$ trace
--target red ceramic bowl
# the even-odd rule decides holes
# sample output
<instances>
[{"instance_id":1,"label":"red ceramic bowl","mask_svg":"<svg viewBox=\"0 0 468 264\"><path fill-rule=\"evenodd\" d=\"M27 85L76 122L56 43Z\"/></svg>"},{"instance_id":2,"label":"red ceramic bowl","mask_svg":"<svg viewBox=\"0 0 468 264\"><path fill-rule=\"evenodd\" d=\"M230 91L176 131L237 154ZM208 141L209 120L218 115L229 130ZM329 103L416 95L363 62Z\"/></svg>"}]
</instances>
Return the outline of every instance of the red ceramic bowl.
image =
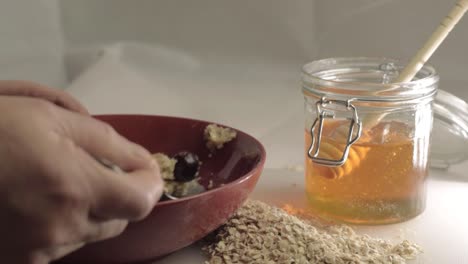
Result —
<instances>
[{"instance_id":1,"label":"red ceramic bowl","mask_svg":"<svg viewBox=\"0 0 468 264\"><path fill-rule=\"evenodd\" d=\"M208 122L172 117L140 115L102 115L95 117L110 124L121 134L127 138L145 147L151 152L163 152L171 155L181 151L189 151L197 154L203 163L200 172L202 185L207 185L211 179L214 183L215 188L200 194L173 201L164 201L157 204L151 214L142 221L130 224L126 230L118 237L88 245L62 259L59 263L78 264L103 264L144 262L156 259L189 245L200 239L224 223L242 204L253 190L262 171L266 154L263 146L257 140L239 130L237 138L210 157L203 140L203 131Z\"/></svg>"}]
</instances>

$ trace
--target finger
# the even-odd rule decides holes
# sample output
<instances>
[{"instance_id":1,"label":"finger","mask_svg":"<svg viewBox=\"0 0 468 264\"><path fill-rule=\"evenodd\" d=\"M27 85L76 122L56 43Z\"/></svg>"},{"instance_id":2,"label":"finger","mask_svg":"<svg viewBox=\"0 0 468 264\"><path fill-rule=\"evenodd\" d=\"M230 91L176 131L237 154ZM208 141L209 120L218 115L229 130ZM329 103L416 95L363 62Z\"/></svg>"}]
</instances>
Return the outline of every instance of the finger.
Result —
<instances>
[{"instance_id":1,"label":"finger","mask_svg":"<svg viewBox=\"0 0 468 264\"><path fill-rule=\"evenodd\" d=\"M117 219L124 219L134 221L142 219L148 215L152 210L161 197L163 190L163 182L157 164L146 169L137 170L127 173L120 173L106 168L82 150L78 158L80 161L82 169L82 173L86 174L90 182L90 197L89 214L96 219L102 220Z\"/></svg>"},{"instance_id":2,"label":"finger","mask_svg":"<svg viewBox=\"0 0 468 264\"><path fill-rule=\"evenodd\" d=\"M87 115L89 114L86 108L79 102L69 94L63 91L57 89L53 89L39 84L27 81L7 80L2 80L0 83L0 95L6 95L23 96L39 98L49 101L68 110L69 110Z\"/></svg>"},{"instance_id":3,"label":"finger","mask_svg":"<svg viewBox=\"0 0 468 264\"><path fill-rule=\"evenodd\" d=\"M88 243L109 239L115 237L119 235L124 231L128 224L128 221L124 220L110 220L103 222L97 222L93 220L89 220L88 230L84 233L79 242L62 245L44 250L43 254L47 256L47 259L56 260L61 258L75 251L83 246Z\"/></svg>"},{"instance_id":4,"label":"finger","mask_svg":"<svg viewBox=\"0 0 468 264\"><path fill-rule=\"evenodd\" d=\"M39 259L56 260L80 248L86 244L111 238L121 234L125 229L129 221L123 220L95 221L97 219L90 218L87 214L76 217L80 220L76 231L71 225L70 229L72 229L70 238L63 244L59 244L43 249L38 250L35 255L35 259Z\"/></svg>"},{"instance_id":5,"label":"finger","mask_svg":"<svg viewBox=\"0 0 468 264\"><path fill-rule=\"evenodd\" d=\"M159 169L153 169L139 170L118 175L108 170L95 180L94 188L95 198L93 203L90 208L90 214L99 219L107 219L120 218L127 219L131 221L137 221L146 217L152 210L162 195L163 191L163 182L159 173Z\"/></svg>"},{"instance_id":6,"label":"finger","mask_svg":"<svg viewBox=\"0 0 468 264\"><path fill-rule=\"evenodd\" d=\"M128 221L124 220L116 219L104 221L102 222L98 220L94 220L91 216L90 223L90 227L87 233L83 238L83 241L87 243L105 240L115 237L119 235L124 231L128 224Z\"/></svg>"},{"instance_id":7,"label":"finger","mask_svg":"<svg viewBox=\"0 0 468 264\"><path fill-rule=\"evenodd\" d=\"M125 171L129 171L141 169L147 169L154 166L154 161L149 152L142 147L128 140L119 134L111 127L107 124L103 122L93 118L64 111L65 118L63 122L67 122L63 127L65 135L75 142L75 144L97 159L107 160L111 163L116 165Z\"/></svg>"},{"instance_id":8,"label":"finger","mask_svg":"<svg viewBox=\"0 0 468 264\"><path fill-rule=\"evenodd\" d=\"M79 240L80 241L67 244L55 246L41 251L48 259L52 260L56 260L62 257L75 251L83 246L88 243L109 239L119 235L124 231L128 224L128 221L122 220L111 220L103 222L94 222L93 220L89 220L88 228Z\"/></svg>"},{"instance_id":9,"label":"finger","mask_svg":"<svg viewBox=\"0 0 468 264\"><path fill-rule=\"evenodd\" d=\"M44 263L49 263L49 261L52 261L57 260L77 250L85 245L85 243L83 242L78 242L80 243L75 243L64 245L59 246L52 248L45 249L42 253L44 256L45 254L44 259L47 259L48 261Z\"/></svg>"}]
</instances>

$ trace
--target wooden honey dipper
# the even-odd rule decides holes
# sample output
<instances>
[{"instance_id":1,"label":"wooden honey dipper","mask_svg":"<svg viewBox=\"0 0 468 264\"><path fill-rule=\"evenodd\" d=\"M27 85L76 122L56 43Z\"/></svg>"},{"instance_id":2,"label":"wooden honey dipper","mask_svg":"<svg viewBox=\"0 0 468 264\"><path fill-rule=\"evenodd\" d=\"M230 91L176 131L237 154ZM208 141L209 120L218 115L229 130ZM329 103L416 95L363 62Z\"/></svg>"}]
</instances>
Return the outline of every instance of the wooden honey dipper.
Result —
<instances>
[{"instance_id":1,"label":"wooden honey dipper","mask_svg":"<svg viewBox=\"0 0 468 264\"><path fill-rule=\"evenodd\" d=\"M451 10L447 16L443 19L437 28L430 37L405 67L394 83L401 83L410 82L424 65L455 26L461 19L468 9L468 0L459 0ZM330 175L326 175L327 177L336 178L340 178L347 174L353 169L357 167L366 156L368 152L368 148L353 149L351 146L346 162L341 166L332 167L330 170ZM321 142L320 155L322 158L333 159L342 155L342 151L338 147L331 143L325 141ZM370 117L363 121L365 122L367 127L373 127L377 125L384 116L383 114ZM337 128L337 133L343 135L345 138L347 132Z\"/></svg>"}]
</instances>

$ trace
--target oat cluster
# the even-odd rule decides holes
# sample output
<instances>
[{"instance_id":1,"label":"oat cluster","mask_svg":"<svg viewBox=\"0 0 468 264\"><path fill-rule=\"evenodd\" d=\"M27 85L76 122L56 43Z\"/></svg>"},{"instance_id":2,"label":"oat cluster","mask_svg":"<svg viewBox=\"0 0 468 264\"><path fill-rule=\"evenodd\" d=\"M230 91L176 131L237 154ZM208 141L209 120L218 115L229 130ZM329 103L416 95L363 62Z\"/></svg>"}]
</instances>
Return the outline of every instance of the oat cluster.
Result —
<instances>
[{"instance_id":1,"label":"oat cluster","mask_svg":"<svg viewBox=\"0 0 468 264\"><path fill-rule=\"evenodd\" d=\"M349 226L336 226L325 228L316 228L309 222L289 214L283 210L258 201L249 201L241 207L231 219L214 234L203 249L209 255L210 259L206 264L240 263L265 264L307 264L311 263L336 264L359 264L363 263L374 264L391 264L404 263L408 260L413 259L422 252L420 247L405 240L397 244L365 235L358 235Z\"/></svg>"},{"instance_id":2,"label":"oat cluster","mask_svg":"<svg viewBox=\"0 0 468 264\"><path fill-rule=\"evenodd\" d=\"M237 134L236 131L230 128L226 127L222 127L215 124L210 124L205 127L204 134L204 138L206 142L206 147L211 151L215 151L215 150L223 148L224 145L229 142L236 138Z\"/></svg>"}]
</instances>

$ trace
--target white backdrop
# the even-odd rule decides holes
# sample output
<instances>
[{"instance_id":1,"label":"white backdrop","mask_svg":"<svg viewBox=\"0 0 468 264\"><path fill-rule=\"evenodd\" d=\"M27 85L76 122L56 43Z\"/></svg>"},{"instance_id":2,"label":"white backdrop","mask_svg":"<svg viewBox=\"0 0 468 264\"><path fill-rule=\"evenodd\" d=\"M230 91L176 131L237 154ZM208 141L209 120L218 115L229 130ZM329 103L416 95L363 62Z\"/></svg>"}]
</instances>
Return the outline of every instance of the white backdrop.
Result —
<instances>
[{"instance_id":1,"label":"white backdrop","mask_svg":"<svg viewBox=\"0 0 468 264\"><path fill-rule=\"evenodd\" d=\"M69 50L82 50L94 46L125 40L146 42L181 49L194 55L213 60L223 57L233 56L240 59L255 58L274 63L291 62L295 64L301 64L316 58L335 56L385 56L405 59L411 57L454 4L455 0L442 1L438 0L290 0L258 0L254 1L210 0L187 1L183 0L141 0L137 1L119 0L61 0L66 43ZM444 89L467 98L468 94L462 87L466 87L468 82L468 54L466 50L468 46L468 19L464 18L436 53L431 61L442 75L442 84Z\"/></svg>"},{"instance_id":2,"label":"white backdrop","mask_svg":"<svg viewBox=\"0 0 468 264\"><path fill-rule=\"evenodd\" d=\"M258 0L254 1L208 0L191 1L177 0L140 0L136 1L122 0L8 0L0 2L0 78L19 78L35 80L64 87L63 56L92 50L96 47L120 41L136 41L179 49L207 60L234 57L241 63L246 57L259 59L274 63L290 62L298 65L316 58L334 56L387 56L399 58L409 58L426 38L455 1L423 0L353 0L346 1L334 0L321 1L317 0ZM467 98L468 69L466 48L468 43L468 19L464 18L431 60L442 75L443 88ZM73 58L66 63L77 67L71 69L71 77L75 76L88 59L84 56Z\"/></svg>"},{"instance_id":3,"label":"white backdrop","mask_svg":"<svg viewBox=\"0 0 468 264\"><path fill-rule=\"evenodd\" d=\"M5 0L0 2L0 79L28 79L55 86L64 87L65 83L65 72L63 60L64 48L63 42L64 42L60 19L60 10L55 0Z\"/></svg>"},{"instance_id":4,"label":"white backdrop","mask_svg":"<svg viewBox=\"0 0 468 264\"><path fill-rule=\"evenodd\" d=\"M0 78L30 79L67 89L81 100L95 113L143 113L177 115L199 118L225 123L247 131L260 138L270 153L267 166L280 167L302 163L302 97L300 91L300 69L303 64L314 59L333 56L384 56L408 59L419 47L451 7L455 1L423 0L352 0L348 1L328 0L258 0L254 1L210 0L189 1L185 0L37 0L8 0L0 2ZM431 60L442 75L441 88L468 100L468 55L465 51L468 40L468 19L464 18Z\"/></svg>"}]
</instances>

